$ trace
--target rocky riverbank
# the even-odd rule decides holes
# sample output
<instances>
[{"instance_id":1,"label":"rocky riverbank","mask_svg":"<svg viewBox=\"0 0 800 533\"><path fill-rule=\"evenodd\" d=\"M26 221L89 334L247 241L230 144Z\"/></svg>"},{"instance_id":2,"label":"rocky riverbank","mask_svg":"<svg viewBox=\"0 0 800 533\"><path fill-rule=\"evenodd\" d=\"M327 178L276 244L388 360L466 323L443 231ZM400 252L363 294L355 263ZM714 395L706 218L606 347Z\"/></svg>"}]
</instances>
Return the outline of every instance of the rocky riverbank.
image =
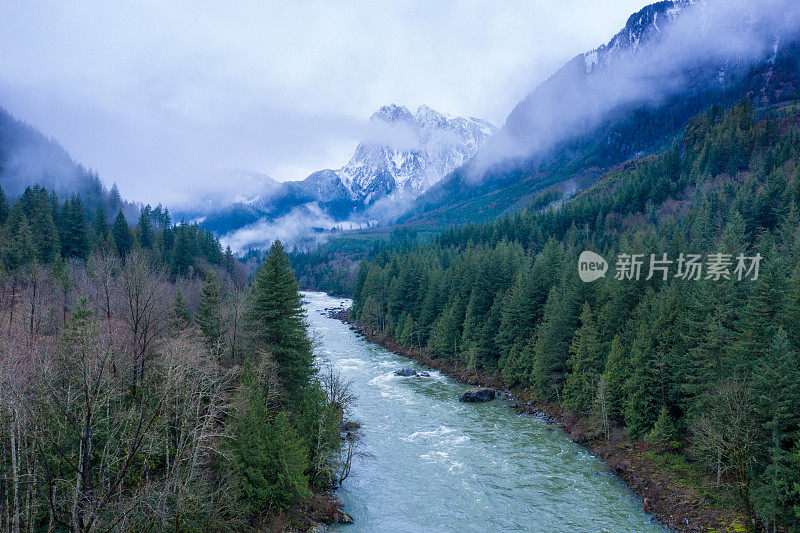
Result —
<instances>
[{"instance_id":1,"label":"rocky riverbank","mask_svg":"<svg viewBox=\"0 0 800 533\"><path fill-rule=\"evenodd\" d=\"M725 531L739 529L743 522L741 516L730 510L712 505L696 485L684 482L673 472L657 465L657 451L648 444L631 441L619 427L612 427L608 438L598 430L593 420L566 412L558 404L533 402L524 391L506 388L498 375L470 371L462 365L431 357L424 350L402 346L389 336L352 322L345 309L329 309L328 315L347 323L366 339L395 353L408 357L448 375L466 384L496 389L499 399L519 412L538 417L562 429L571 440L587 447L607 465L610 471L622 479L639 498L644 510L670 529L681 531Z\"/></svg>"}]
</instances>

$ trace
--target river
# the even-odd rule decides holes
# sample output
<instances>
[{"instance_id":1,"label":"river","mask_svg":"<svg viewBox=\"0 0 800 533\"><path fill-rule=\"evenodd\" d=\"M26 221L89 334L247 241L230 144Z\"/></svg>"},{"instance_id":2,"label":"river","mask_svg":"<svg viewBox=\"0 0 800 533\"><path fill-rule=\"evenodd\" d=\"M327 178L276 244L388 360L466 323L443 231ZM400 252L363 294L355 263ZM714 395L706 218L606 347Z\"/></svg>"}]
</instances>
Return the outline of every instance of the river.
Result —
<instances>
[{"instance_id":1,"label":"river","mask_svg":"<svg viewBox=\"0 0 800 533\"><path fill-rule=\"evenodd\" d=\"M643 512L638 501L617 476L607 473L602 463L582 447L570 441L563 432L534 417L518 414L498 400L481 404L458 403L457 398L467 387L444 375L366 341L336 319L328 318L324 309L350 305L350 300L330 297L323 293L305 292L303 298L320 365L332 364L357 397L349 416L362 424L361 450L370 456L356 458L351 474L337 492L345 510L354 517L355 523L334 528L343 532L536 531L547 532L566 531L650 532L665 531ZM398 377L392 373L401 367L430 371L430 377Z\"/></svg>"}]
</instances>

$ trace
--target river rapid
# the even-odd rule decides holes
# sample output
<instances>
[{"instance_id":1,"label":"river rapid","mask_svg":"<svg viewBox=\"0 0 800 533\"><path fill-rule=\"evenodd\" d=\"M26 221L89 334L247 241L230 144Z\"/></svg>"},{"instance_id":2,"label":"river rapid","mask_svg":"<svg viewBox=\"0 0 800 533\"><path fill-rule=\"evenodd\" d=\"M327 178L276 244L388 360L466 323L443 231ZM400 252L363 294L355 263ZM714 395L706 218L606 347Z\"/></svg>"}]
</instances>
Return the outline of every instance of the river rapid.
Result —
<instances>
[{"instance_id":1,"label":"river rapid","mask_svg":"<svg viewBox=\"0 0 800 533\"><path fill-rule=\"evenodd\" d=\"M641 510L640 504L619 478L607 473L602 463L582 447L570 441L563 432L534 417L518 414L499 400L481 404L458 403L458 397L467 387L444 375L364 340L343 323L328 317L325 309L351 305L349 300L310 291L302 294L320 366L332 365L358 398L348 414L362 425L360 450L369 456L356 458L351 473L337 493L345 511L354 516L355 524L338 526L333 530L351 533L364 532L525 531L547 532L568 531L649 532L666 531ZM392 373L401 367L430 371L430 377L398 377Z\"/></svg>"}]
</instances>

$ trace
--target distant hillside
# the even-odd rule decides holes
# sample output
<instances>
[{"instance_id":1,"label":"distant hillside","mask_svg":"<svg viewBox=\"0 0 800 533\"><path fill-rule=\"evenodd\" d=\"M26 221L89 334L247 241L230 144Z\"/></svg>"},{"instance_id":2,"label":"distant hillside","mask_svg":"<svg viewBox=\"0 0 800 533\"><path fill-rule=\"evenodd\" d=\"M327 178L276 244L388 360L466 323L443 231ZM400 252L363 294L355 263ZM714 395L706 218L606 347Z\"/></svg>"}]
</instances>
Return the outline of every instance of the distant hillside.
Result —
<instances>
[{"instance_id":1,"label":"distant hillside","mask_svg":"<svg viewBox=\"0 0 800 533\"><path fill-rule=\"evenodd\" d=\"M15 199L21 196L27 187L38 184L50 191L55 191L58 197L66 198L74 194L80 194L84 206L90 215L102 204L105 210L113 216L121 209L125 212L126 218L132 223L138 216L138 208L135 204L124 201L115 185L109 191L104 187L96 172L76 163L63 147L54 139L48 139L36 128L14 117L4 108L0 107L0 185L8 199Z\"/></svg>"}]
</instances>

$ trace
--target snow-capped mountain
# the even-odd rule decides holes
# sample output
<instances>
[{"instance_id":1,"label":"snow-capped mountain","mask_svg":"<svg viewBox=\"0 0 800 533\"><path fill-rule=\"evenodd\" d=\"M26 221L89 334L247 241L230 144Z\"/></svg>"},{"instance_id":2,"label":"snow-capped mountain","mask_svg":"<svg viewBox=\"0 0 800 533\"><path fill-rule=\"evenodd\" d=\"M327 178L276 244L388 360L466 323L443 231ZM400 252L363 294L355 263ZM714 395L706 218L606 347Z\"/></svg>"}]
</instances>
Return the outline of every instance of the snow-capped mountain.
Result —
<instances>
[{"instance_id":1,"label":"snow-capped mountain","mask_svg":"<svg viewBox=\"0 0 800 533\"><path fill-rule=\"evenodd\" d=\"M204 221L205 226L221 235L246 230L251 237L254 226L269 227L263 222L283 219L304 209L305 215L321 212L326 218L326 225L354 218L364 218L367 210L382 200L400 205L417 197L444 178L447 174L470 159L495 131L495 127L485 120L451 116L422 105L413 113L403 106L392 104L382 107L370 117L367 138L361 141L349 161L337 170L325 169L313 173L303 180L283 182L276 187L271 182L261 191L250 191L242 197L211 214ZM370 212L369 218L389 212L382 203L380 213ZM270 237L265 234L263 242L270 243Z\"/></svg>"},{"instance_id":2,"label":"snow-capped mountain","mask_svg":"<svg viewBox=\"0 0 800 533\"><path fill-rule=\"evenodd\" d=\"M468 160L495 130L494 126L484 120L473 118L452 117L423 105L413 114L405 107L392 104L380 108L370 119L376 139L361 142L349 162L335 172L353 200L368 205L383 197L393 195L409 198L414 198L440 180L449 172Z\"/></svg>"}]
</instances>

